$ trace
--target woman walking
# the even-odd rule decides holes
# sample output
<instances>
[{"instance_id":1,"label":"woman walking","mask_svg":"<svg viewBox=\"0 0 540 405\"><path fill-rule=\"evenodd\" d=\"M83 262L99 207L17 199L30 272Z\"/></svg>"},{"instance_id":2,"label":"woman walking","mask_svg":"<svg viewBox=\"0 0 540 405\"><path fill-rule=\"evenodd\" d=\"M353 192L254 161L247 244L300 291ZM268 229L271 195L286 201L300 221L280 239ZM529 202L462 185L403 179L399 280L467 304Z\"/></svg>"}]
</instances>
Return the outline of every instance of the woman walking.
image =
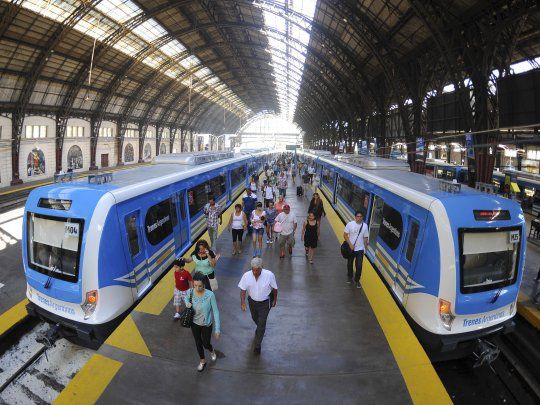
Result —
<instances>
[{"instance_id":1,"label":"woman walking","mask_svg":"<svg viewBox=\"0 0 540 405\"><path fill-rule=\"evenodd\" d=\"M313 258L319 237L320 233L320 229L319 224L314 213L310 211L306 220L304 223L302 231L302 236L301 238L304 243L306 256L310 262L308 263L313 263Z\"/></svg>"},{"instance_id":2,"label":"woman walking","mask_svg":"<svg viewBox=\"0 0 540 405\"><path fill-rule=\"evenodd\" d=\"M252 193L256 195L258 191L258 185L257 181L256 181L254 176L252 176L251 179L249 187L251 189Z\"/></svg>"},{"instance_id":3,"label":"woman walking","mask_svg":"<svg viewBox=\"0 0 540 405\"><path fill-rule=\"evenodd\" d=\"M278 198L278 200L275 205L275 207L278 213L278 215L283 211L283 207L288 204L287 203L284 198L284 196L280 195Z\"/></svg>"},{"instance_id":4,"label":"woman walking","mask_svg":"<svg viewBox=\"0 0 540 405\"><path fill-rule=\"evenodd\" d=\"M190 257L184 259L186 263L194 262L195 266L194 273L200 273L203 277L203 281L205 288L211 291L210 279L215 279L215 274L214 269L216 264L219 259L220 255L215 255L213 251L210 248L206 240L201 239L196 245L194 251Z\"/></svg>"},{"instance_id":5,"label":"woman walking","mask_svg":"<svg viewBox=\"0 0 540 405\"><path fill-rule=\"evenodd\" d=\"M265 224L266 224L267 239L266 243L269 244L273 244L274 240L274 233L273 228L275 221L276 216L277 217L278 213L275 207L273 202L269 202L269 206L265 209L266 215L266 220Z\"/></svg>"},{"instance_id":6,"label":"woman walking","mask_svg":"<svg viewBox=\"0 0 540 405\"><path fill-rule=\"evenodd\" d=\"M313 212L317 221L317 222L320 227L321 218L322 216L326 216L326 214L324 208L323 202L318 193L314 193L310 202L309 209L308 207L308 212Z\"/></svg>"},{"instance_id":7,"label":"woman walking","mask_svg":"<svg viewBox=\"0 0 540 405\"><path fill-rule=\"evenodd\" d=\"M251 217L251 222L253 229L252 242L253 240L253 257L260 257L262 254L262 241L264 233L264 225L266 213L263 209L261 201L256 203L256 209L252 212ZM259 247L257 250L257 241Z\"/></svg>"},{"instance_id":8,"label":"woman walking","mask_svg":"<svg viewBox=\"0 0 540 405\"><path fill-rule=\"evenodd\" d=\"M220 317L216 299L214 293L205 288L204 277L201 273L197 273L193 278L193 287L189 292L184 299L187 307L191 307L195 310L191 328L200 360L197 371L202 372L206 366L206 362L204 349L210 350L210 357L212 361L217 361L217 355L211 343L212 328L217 340L220 335Z\"/></svg>"},{"instance_id":9,"label":"woman walking","mask_svg":"<svg viewBox=\"0 0 540 405\"><path fill-rule=\"evenodd\" d=\"M232 232L233 246L232 255L239 254L242 252L241 248L242 244L242 240L243 234L247 227L248 222L246 214L242 210L241 204L235 204L235 210L231 214L228 225L228 229Z\"/></svg>"}]
</instances>

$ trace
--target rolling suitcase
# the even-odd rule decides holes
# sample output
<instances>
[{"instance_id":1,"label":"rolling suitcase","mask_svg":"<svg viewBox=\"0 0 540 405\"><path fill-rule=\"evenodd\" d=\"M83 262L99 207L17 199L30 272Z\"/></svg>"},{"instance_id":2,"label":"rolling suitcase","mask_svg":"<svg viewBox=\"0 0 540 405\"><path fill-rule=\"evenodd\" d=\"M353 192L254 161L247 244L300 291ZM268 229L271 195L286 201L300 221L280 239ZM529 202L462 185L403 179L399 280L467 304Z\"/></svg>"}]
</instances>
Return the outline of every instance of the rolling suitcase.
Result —
<instances>
[{"instance_id":1,"label":"rolling suitcase","mask_svg":"<svg viewBox=\"0 0 540 405\"><path fill-rule=\"evenodd\" d=\"M302 186L297 186L297 188L296 192L297 196L303 196L303 190Z\"/></svg>"}]
</instances>

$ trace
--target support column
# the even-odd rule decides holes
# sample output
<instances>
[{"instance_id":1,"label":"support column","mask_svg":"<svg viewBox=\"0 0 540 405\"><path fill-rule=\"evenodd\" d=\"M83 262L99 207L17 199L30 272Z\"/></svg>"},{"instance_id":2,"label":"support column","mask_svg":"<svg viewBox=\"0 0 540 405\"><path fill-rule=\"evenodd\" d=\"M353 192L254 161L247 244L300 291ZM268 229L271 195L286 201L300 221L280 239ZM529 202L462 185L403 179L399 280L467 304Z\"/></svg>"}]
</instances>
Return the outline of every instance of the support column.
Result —
<instances>
[{"instance_id":1,"label":"support column","mask_svg":"<svg viewBox=\"0 0 540 405\"><path fill-rule=\"evenodd\" d=\"M90 120L90 163L89 170L92 171L98 170L98 166L96 164L97 145L99 133L99 129L100 125L97 121L93 116Z\"/></svg>"},{"instance_id":2,"label":"support column","mask_svg":"<svg viewBox=\"0 0 540 405\"><path fill-rule=\"evenodd\" d=\"M116 131L117 135L116 138L117 160L117 166L123 166L124 164L123 159L122 161L123 153L123 143L125 128L122 122L117 120L116 125Z\"/></svg>"},{"instance_id":3,"label":"support column","mask_svg":"<svg viewBox=\"0 0 540 405\"><path fill-rule=\"evenodd\" d=\"M21 184L24 182L20 179L19 170L20 144L23 123L24 119L24 115L17 112L12 113L12 143L11 147L12 169L12 179L10 183L12 185L16 185Z\"/></svg>"}]
</instances>

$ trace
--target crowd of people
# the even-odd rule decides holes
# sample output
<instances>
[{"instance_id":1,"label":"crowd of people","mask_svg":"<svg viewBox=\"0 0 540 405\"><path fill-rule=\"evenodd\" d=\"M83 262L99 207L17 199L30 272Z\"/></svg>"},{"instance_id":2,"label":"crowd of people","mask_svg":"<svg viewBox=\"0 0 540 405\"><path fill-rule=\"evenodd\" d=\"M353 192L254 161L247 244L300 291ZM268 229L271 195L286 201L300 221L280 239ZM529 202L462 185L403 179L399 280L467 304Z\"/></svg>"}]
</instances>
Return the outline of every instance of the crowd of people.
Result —
<instances>
[{"instance_id":1,"label":"crowd of people","mask_svg":"<svg viewBox=\"0 0 540 405\"><path fill-rule=\"evenodd\" d=\"M254 342L254 354L259 355L270 309L276 306L278 289L274 273L262 267L263 241L265 234L267 249L277 241L280 259L284 259L287 255L292 256L297 236L298 224L297 217L286 200L289 176L294 185L298 174L302 182L297 188L297 197L306 198L311 185L315 184L304 223L300 227L300 238L303 243L307 260L313 265L316 250L320 241L321 220L326 214L322 200L317 192L318 181L315 167L307 163L293 160L290 155L282 155L264 167L264 179L260 183L258 173L252 176L240 203L235 205L226 227L232 234L232 256L241 254L244 234L251 238L252 246L251 270L245 273L239 282L241 311L246 311L246 298L256 330ZM221 335L219 311L214 292L218 287L215 269L221 255L216 252L216 241L218 234L218 226L222 221L222 208L211 195L204 209L210 242L199 240L190 256L173 262L175 285L173 303L175 310L174 319L186 318L186 307L193 316L189 321L200 360L197 370L201 372L206 368L205 349L209 351L211 360L216 361L217 355L211 343L212 331L217 339ZM359 289L363 255L368 239L368 227L363 221L362 212L356 212L354 221L349 222L344 229L344 238L348 245L351 253L347 261L347 283L354 283ZM194 270L190 274L185 268L185 264L194 262Z\"/></svg>"}]
</instances>

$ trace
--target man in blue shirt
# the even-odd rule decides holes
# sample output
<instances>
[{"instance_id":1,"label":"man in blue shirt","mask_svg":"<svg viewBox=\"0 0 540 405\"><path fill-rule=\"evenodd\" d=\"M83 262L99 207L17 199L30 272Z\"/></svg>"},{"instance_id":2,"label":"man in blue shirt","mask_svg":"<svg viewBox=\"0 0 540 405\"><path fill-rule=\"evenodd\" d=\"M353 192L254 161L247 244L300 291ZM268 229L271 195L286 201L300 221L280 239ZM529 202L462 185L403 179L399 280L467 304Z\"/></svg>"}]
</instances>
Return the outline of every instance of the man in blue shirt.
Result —
<instances>
[{"instance_id":1,"label":"man in blue shirt","mask_svg":"<svg viewBox=\"0 0 540 405\"><path fill-rule=\"evenodd\" d=\"M255 210L255 206L257 201L257 199L256 195L252 193L250 187L246 188L246 193L242 198L242 209L243 211L246 215L248 222L248 233L251 233L251 228L250 219L252 211Z\"/></svg>"}]
</instances>

